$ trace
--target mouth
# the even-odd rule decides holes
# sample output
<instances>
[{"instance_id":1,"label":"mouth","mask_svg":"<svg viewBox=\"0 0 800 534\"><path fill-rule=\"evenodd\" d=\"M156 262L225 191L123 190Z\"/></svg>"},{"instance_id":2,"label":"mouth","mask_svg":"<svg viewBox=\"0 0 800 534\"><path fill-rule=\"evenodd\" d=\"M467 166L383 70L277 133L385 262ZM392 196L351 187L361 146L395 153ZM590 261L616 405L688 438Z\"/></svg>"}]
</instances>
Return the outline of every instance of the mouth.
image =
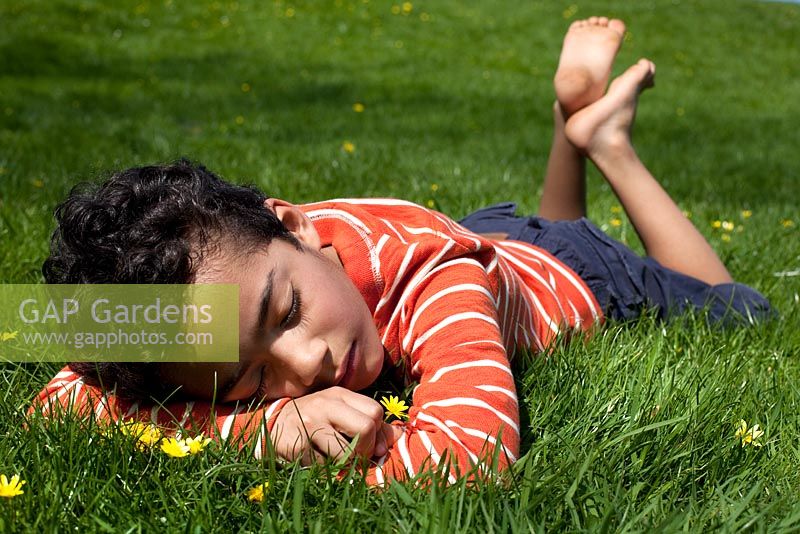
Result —
<instances>
[{"instance_id":1,"label":"mouth","mask_svg":"<svg viewBox=\"0 0 800 534\"><path fill-rule=\"evenodd\" d=\"M337 381L337 385L349 389L350 382L354 375L357 362L356 353L356 345L355 340L351 345L344 362L343 368L340 372L340 377Z\"/></svg>"}]
</instances>

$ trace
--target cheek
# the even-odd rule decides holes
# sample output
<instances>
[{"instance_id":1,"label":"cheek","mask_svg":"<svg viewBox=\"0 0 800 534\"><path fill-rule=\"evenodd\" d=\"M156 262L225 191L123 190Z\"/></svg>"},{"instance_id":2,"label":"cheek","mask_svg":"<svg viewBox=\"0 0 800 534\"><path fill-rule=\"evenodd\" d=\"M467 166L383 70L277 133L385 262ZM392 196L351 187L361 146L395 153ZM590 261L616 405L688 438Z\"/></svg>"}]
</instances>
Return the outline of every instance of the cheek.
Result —
<instances>
[{"instance_id":1,"label":"cheek","mask_svg":"<svg viewBox=\"0 0 800 534\"><path fill-rule=\"evenodd\" d=\"M332 320L340 322L345 319L351 321L361 314L366 305L358 291L349 279L343 273L322 284L318 284L312 289L315 308L322 312L322 316Z\"/></svg>"}]
</instances>

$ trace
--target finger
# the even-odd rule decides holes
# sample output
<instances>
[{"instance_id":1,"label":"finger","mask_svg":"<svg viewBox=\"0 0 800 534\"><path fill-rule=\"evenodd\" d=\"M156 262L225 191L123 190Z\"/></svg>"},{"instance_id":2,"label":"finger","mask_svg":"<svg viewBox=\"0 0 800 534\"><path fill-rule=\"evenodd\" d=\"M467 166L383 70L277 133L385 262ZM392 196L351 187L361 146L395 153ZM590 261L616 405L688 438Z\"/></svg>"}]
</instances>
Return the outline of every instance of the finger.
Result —
<instances>
[{"instance_id":1,"label":"finger","mask_svg":"<svg viewBox=\"0 0 800 534\"><path fill-rule=\"evenodd\" d=\"M381 431L380 432L385 438L387 447L391 447L402 435L405 431L404 425L400 424L392 424L382 423Z\"/></svg>"},{"instance_id":2,"label":"finger","mask_svg":"<svg viewBox=\"0 0 800 534\"><path fill-rule=\"evenodd\" d=\"M326 456L320 452L316 450L313 446L309 446L304 450L302 455L300 459L301 465L305 466L309 466L315 464L321 464L325 462Z\"/></svg>"},{"instance_id":3,"label":"finger","mask_svg":"<svg viewBox=\"0 0 800 534\"><path fill-rule=\"evenodd\" d=\"M302 465L307 466L315 464L322 464L331 459L339 460L345 457L348 452L349 441L347 437L340 434L330 427L320 428L309 434L304 442L304 447L297 455L300 459Z\"/></svg>"},{"instance_id":4,"label":"finger","mask_svg":"<svg viewBox=\"0 0 800 534\"><path fill-rule=\"evenodd\" d=\"M336 411L336 415L331 422L332 426L338 433L351 438L358 438L353 449L355 453L360 456L369 458L373 455L375 447L377 434L380 428L381 422L376 423L376 421L370 417L346 404L343 404L341 409Z\"/></svg>"},{"instance_id":5,"label":"finger","mask_svg":"<svg viewBox=\"0 0 800 534\"><path fill-rule=\"evenodd\" d=\"M379 431L376 437L376 444L373 456L379 458L387 454L392 445L400 438L404 431L404 427L400 425L393 425L385 423L382 423Z\"/></svg>"},{"instance_id":6,"label":"finger","mask_svg":"<svg viewBox=\"0 0 800 534\"><path fill-rule=\"evenodd\" d=\"M381 457L385 455L388 451L388 447L386 437L384 432L382 428L377 434L375 442L375 447L371 457Z\"/></svg>"},{"instance_id":7,"label":"finger","mask_svg":"<svg viewBox=\"0 0 800 534\"><path fill-rule=\"evenodd\" d=\"M310 462L313 463L308 455L311 448L311 443L305 435L304 431L299 432L293 432L289 435L279 435L274 438L276 446L276 451L280 457L292 461L300 458L303 465L310 465Z\"/></svg>"},{"instance_id":8,"label":"finger","mask_svg":"<svg viewBox=\"0 0 800 534\"><path fill-rule=\"evenodd\" d=\"M372 419L377 423L382 423L384 416L384 410L380 403L373 399L364 395L339 387L333 388L340 400L353 408L358 410Z\"/></svg>"},{"instance_id":9,"label":"finger","mask_svg":"<svg viewBox=\"0 0 800 534\"><path fill-rule=\"evenodd\" d=\"M354 452L350 439L343 435L330 429L330 431L321 431L316 433L312 438L313 448L316 454L315 460L318 464L329 458L335 460L345 460L352 456Z\"/></svg>"}]
</instances>

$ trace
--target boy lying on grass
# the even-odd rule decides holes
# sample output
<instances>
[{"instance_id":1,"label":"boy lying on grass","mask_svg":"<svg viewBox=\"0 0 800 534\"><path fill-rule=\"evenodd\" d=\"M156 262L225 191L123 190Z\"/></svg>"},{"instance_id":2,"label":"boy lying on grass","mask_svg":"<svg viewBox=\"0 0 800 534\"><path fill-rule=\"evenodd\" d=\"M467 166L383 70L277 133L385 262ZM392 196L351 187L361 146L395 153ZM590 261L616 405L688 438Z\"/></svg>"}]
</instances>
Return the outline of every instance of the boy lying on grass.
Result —
<instances>
[{"instance_id":1,"label":"boy lying on grass","mask_svg":"<svg viewBox=\"0 0 800 534\"><path fill-rule=\"evenodd\" d=\"M334 200L297 206L221 180L202 167L187 162L123 170L94 191L76 190L57 210L58 225L43 272L48 283L223 283L240 285L240 359L239 363L71 364L39 397L45 411L49 401L72 402L107 420L135 416L165 424L203 421L218 439L258 434L256 455L268 438L281 458L311 461L342 457L356 435L355 454L372 460L368 479L381 484L386 477L405 478L446 461L451 481L492 456L502 468L518 457L520 438L518 401L508 359L520 348L544 352L554 340L589 332L606 318L629 320L652 308L662 318L690 309L707 308L710 320L749 322L769 315L769 302L755 290L734 282L720 259L639 160L630 139L639 93L653 84L655 64L643 58L606 87L625 28L621 21L595 17L572 24L566 35L555 80L555 134L538 217L517 217L513 203L478 210L458 223L437 212L397 199ZM640 237L649 256L641 258L585 220L585 157L604 174ZM380 404L359 393L390 369L398 369L405 384L418 383L407 422L387 425Z\"/></svg>"}]
</instances>

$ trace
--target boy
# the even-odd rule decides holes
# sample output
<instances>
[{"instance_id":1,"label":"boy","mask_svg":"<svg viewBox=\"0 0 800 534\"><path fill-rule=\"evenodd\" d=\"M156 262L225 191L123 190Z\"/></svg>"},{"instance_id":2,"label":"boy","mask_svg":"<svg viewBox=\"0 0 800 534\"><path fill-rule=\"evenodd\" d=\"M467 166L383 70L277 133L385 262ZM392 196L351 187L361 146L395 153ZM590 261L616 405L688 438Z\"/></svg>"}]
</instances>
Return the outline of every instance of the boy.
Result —
<instances>
[{"instance_id":1,"label":"boy","mask_svg":"<svg viewBox=\"0 0 800 534\"><path fill-rule=\"evenodd\" d=\"M594 17L572 24L566 35L556 75L555 133L538 218L519 218L510 203L479 210L458 224L437 212L397 200L340 200L299 206L221 181L203 168L183 162L168 166L131 169L115 175L97 192L76 192L56 210L59 223L43 272L48 283L231 283L240 285L240 362L233 364L72 364L39 396L42 404L67 399L102 418L122 418L138 413L160 423L198 421L222 439L259 433L255 455L260 455L267 432L279 456L309 461L342 457L354 436L356 455L374 459L367 478L380 485L386 477L406 478L431 465L445 465L450 481L492 456L502 468L519 455L519 409L508 359L519 347L543 351L560 335L588 332L606 316L628 320L653 307L661 317L690 308L708 307L711 320L753 319L768 315L769 303L753 289L735 283L716 254L640 162L629 140L639 93L653 84L655 65L642 59L605 88L625 29L622 21ZM649 257L643 260L585 220L585 160L587 156L605 175L641 238ZM386 425L380 404L358 392L374 382L383 369L399 368L406 384L418 381L407 423ZM170 396L171 404L146 411L128 399ZM270 401L263 407L247 410L236 401ZM116 388L116 394L105 394L99 385Z\"/></svg>"}]
</instances>

